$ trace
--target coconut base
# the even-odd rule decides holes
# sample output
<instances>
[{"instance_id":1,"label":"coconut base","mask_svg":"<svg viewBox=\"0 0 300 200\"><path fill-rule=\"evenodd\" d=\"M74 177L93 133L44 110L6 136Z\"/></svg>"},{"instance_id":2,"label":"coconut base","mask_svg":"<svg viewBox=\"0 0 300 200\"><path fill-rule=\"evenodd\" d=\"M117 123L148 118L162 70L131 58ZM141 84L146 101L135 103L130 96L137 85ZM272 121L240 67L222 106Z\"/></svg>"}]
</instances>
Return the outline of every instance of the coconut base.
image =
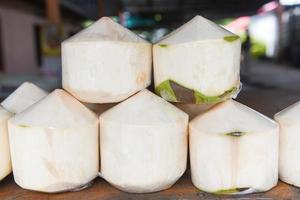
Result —
<instances>
[{"instance_id":1,"label":"coconut base","mask_svg":"<svg viewBox=\"0 0 300 200\"><path fill-rule=\"evenodd\" d=\"M117 103L122 101L126 99L132 95L139 91L139 89L133 90L126 93L119 94L115 94L101 91L90 91L78 90L64 85L63 88L71 94L77 99L82 102L87 103L101 103L99 104L108 103Z\"/></svg>"},{"instance_id":2,"label":"coconut base","mask_svg":"<svg viewBox=\"0 0 300 200\"><path fill-rule=\"evenodd\" d=\"M55 194L67 192L78 192L90 187L93 185L95 177L90 181L84 184L79 184L81 185L69 183L58 183L54 185L51 185L45 188L39 189L35 189L24 187L18 184L16 180L15 181L20 187L27 190L40 192L45 193ZM55 189L57 188L66 188L64 189Z\"/></svg>"}]
</instances>

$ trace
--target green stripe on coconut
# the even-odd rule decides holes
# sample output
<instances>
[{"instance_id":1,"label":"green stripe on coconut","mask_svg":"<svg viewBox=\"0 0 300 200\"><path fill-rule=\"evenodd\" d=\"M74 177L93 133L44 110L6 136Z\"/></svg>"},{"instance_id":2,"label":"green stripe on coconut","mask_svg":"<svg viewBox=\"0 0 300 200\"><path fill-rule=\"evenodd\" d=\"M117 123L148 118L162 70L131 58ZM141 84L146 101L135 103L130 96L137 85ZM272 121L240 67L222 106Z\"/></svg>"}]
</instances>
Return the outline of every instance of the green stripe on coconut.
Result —
<instances>
[{"instance_id":1,"label":"green stripe on coconut","mask_svg":"<svg viewBox=\"0 0 300 200\"><path fill-rule=\"evenodd\" d=\"M19 127L24 128L29 128L30 126L24 124L20 124Z\"/></svg>"},{"instance_id":2,"label":"green stripe on coconut","mask_svg":"<svg viewBox=\"0 0 300 200\"><path fill-rule=\"evenodd\" d=\"M248 188L231 188L233 189L219 190L215 192L213 192L213 194L220 195L227 195L236 194L244 191L250 189Z\"/></svg>"},{"instance_id":3,"label":"green stripe on coconut","mask_svg":"<svg viewBox=\"0 0 300 200\"><path fill-rule=\"evenodd\" d=\"M159 85L159 86L155 88L156 93L161 96L168 101L174 102L178 102L176 98L176 96L170 84L170 81L168 80L163 82Z\"/></svg>"},{"instance_id":4,"label":"green stripe on coconut","mask_svg":"<svg viewBox=\"0 0 300 200\"><path fill-rule=\"evenodd\" d=\"M160 44L157 46L164 48L168 47L168 45L166 44Z\"/></svg>"},{"instance_id":5,"label":"green stripe on coconut","mask_svg":"<svg viewBox=\"0 0 300 200\"><path fill-rule=\"evenodd\" d=\"M207 96L200 92L183 86L180 84L172 80L166 80L161 83L155 90L157 94L161 96L168 101L175 102L195 103L198 104L208 104L217 103L222 101L233 95L237 90L237 87L233 87L222 94L218 96Z\"/></svg>"},{"instance_id":6,"label":"green stripe on coconut","mask_svg":"<svg viewBox=\"0 0 300 200\"><path fill-rule=\"evenodd\" d=\"M231 35L229 36L225 36L223 39L228 42L233 42L239 39L239 36L235 35Z\"/></svg>"},{"instance_id":7,"label":"green stripe on coconut","mask_svg":"<svg viewBox=\"0 0 300 200\"><path fill-rule=\"evenodd\" d=\"M246 133L238 131L234 131L234 132L227 133L224 135L229 136L236 137L240 137L246 134Z\"/></svg>"}]
</instances>

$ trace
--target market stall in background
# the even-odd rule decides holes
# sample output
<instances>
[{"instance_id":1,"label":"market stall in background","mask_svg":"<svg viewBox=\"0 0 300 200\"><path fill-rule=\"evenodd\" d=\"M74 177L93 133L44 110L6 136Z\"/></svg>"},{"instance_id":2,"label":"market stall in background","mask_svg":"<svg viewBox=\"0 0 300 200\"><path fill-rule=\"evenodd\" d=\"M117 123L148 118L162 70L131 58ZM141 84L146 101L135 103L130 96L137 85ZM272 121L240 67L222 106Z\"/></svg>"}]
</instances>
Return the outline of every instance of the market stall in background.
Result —
<instances>
[{"instance_id":1,"label":"market stall in background","mask_svg":"<svg viewBox=\"0 0 300 200\"><path fill-rule=\"evenodd\" d=\"M255 0L249 1L229 0L31 0L0 1L0 159L0 178L1 182L0 199L47 199L51 198L78 199L223 199L222 195L245 195L240 198L299 199L299 148L300 72L300 0Z\"/></svg>"},{"instance_id":2,"label":"market stall in background","mask_svg":"<svg viewBox=\"0 0 300 200\"><path fill-rule=\"evenodd\" d=\"M24 81L30 81L49 91L61 86L61 75L60 42L79 31L89 26L102 16L107 16L138 34L149 41L154 42L158 41L177 27L191 19L195 15L199 14L206 17L227 29L239 35L243 42L241 61L241 70L243 87L253 89L270 88L297 89L298 75L298 69L300 65L300 34L299 29L300 17L300 1L293 0L270 1L270 0L242 2L238 1L219 1L213 2L206 0L201 1L191 0L161 0L90 0L86 1L76 0L31 0L27 1L15 0L13 1L0 1L0 99L3 99L15 89Z\"/></svg>"}]
</instances>

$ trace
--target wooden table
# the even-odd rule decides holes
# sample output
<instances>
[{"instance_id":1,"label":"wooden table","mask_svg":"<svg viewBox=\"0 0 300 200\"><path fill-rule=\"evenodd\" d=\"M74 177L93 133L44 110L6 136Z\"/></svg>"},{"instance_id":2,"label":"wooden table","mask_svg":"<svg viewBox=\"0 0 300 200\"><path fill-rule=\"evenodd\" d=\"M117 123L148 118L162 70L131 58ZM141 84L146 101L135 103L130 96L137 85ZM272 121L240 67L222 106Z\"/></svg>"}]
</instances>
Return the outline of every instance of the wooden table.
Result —
<instances>
[{"instance_id":1,"label":"wooden table","mask_svg":"<svg viewBox=\"0 0 300 200\"><path fill-rule=\"evenodd\" d=\"M120 199L125 200L150 200L154 199L163 200L185 200L189 199L194 200L216 200L220 199L229 200L233 199L240 200L296 200L300 199L300 189L293 187L281 182L273 189L265 193L260 193L247 195L233 196L216 196L198 190L192 185L189 172L187 172L173 187L167 190L159 192L147 194L131 194L120 191L116 189L102 179L99 178L95 180L94 184L90 187L84 190L77 192L71 192L56 194L47 194L25 190L15 184L12 176L7 177L4 181L0 183L0 199L3 200L75 200L79 199L88 200L116 200Z\"/></svg>"}]
</instances>

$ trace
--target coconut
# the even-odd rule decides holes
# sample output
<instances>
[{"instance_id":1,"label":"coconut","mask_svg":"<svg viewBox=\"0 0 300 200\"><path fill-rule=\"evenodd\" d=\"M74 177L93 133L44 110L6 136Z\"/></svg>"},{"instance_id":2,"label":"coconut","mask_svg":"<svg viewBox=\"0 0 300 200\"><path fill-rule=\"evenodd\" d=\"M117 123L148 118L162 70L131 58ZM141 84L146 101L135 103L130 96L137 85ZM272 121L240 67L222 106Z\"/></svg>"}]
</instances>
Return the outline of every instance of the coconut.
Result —
<instances>
[{"instance_id":1,"label":"coconut","mask_svg":"<svg viewBox=\"0 0 300 200\"><path fill-rule=\"evenodd\" d=\"M11 164L10 152L9 147L8 135L7 124L7 120L13 115L0 106L0 161L1 159L0 166L0 180L1 180L11 173L12 169Z\"/></svg>"},{"instance_id":2,"label":"coconut","mask_svg":"<svg viewBox=\"0 0 300 200\"><path fill-rule=\"evenodd\" d=\"M299 175L300 168L299 163L300 165L300 147L298 143L300 137L299 133L300 127L300 102L297 102L280 112L275 115L275 120L279 123L280 127L280 135L279 168L279 178L283 181L290 184L300 187L300 173Z\"/></svg>"},{"instance_id":3,"label":"coconut","mask_svg":"<svg viewBox=\"0 0 300 200\"><path fill-rule=\"evenodd\" d=\"M187 137L188 115L179 109L155 95L147 90L143 90L134 96L107 111L100 116L100 135L101 169L101 176L114 186L123 191L135 193L145 193L159 191L171 187L182 175L186 169L187 159Z\"/></svg>"},{"instance_id":4,"label":"coconut","mask_svg":"<svg viewBox=\"0 0 300 200\"><path fill-rule=\"evenodd\" d=\"M278 155L279 129L277 123L244 105L233 100L229 100L215 106L203 114L191 121L189 126L190 136L190 156L192 181L195 186L201 190L211 193L220 194L242 194L267 191L277 184L278 176Z\"/></svg>"},{"instance_id":5,"label":"coconut","mask_svg":"<svg viewBox=\"0 0 300 200\"><path fill-rule=\"evenodd\" d=\"M155 87L156 93L168 101L174 102L193 103L216 103L235 96L239 90L240 84L240 79L239 75L240 67L240 60L241 42L238 36L230 32L208 20L200 16L197 16L176 30L165 37L154 45L153 50L154 73Z\"/></svg>"},{"instance_id":6,"label":"coconut","mask_svg":"<svg viewBox=\"0 0 300 200\"><path fill-rule=\"evenodd\" d=\"M145 88L150 85L151 79L152 51L151 44L107 17L103 17L92 25L69 39L62 43L62 64L63 88L70 92L74 96L82 102L95 103L110 103L122 101L137 92Z\"/></svg>"},{"instance_id":7,"label":"coconut","mask_svg":"<svg viewBox=\"0 0 300 200\"><path fill-rule=\"evenodd\" d=\"M12 113L19 113L23 111L46 96L47 96L48 93L32 83L28 82L25 82L20 86L2 102L1 105L8 111Z\"/></svg>"},{"instance_id":8,"label":"coconut","mask_svg":"<svg viewBox=\"0 0 300 200\"><path fill-rule=\"evenodd\" d=\"M58 192L76 189L82 187L94 179L97 175L99 168L99 162L98 121L97 116L71 96L62 90L57 89L46 97L23 112L16 115L8 121L9 137L14 177L16 183L23 188L33 190L44 192Z\"/></svg>"}]
</instances>

